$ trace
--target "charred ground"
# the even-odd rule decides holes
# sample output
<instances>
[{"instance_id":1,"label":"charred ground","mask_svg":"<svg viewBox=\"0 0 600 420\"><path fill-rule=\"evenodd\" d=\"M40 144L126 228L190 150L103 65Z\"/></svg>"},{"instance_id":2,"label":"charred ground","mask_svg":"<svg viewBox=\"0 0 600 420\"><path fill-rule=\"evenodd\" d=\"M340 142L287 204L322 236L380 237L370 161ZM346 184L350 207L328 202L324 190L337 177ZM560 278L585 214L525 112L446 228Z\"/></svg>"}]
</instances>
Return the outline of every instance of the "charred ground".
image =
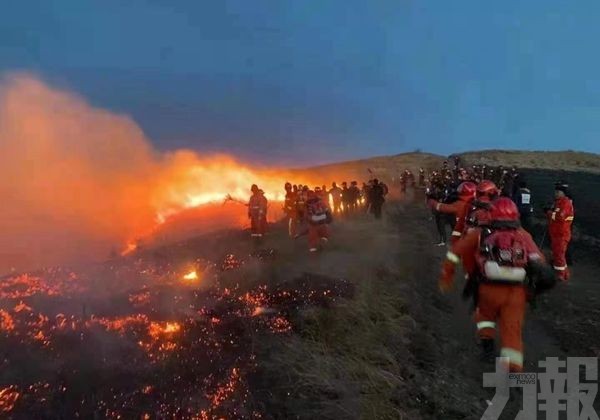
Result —
<instances>
[{"instance_id":1,"label":"charred ground","mask_svg":"<svg viewBox=\"0 0 600 420\"><path fill-rule=\"evenodd\" d=\"M480 418L493 391L481 388L481 372L490 367L479 364L468 305L458 295L440 296L435 285L444 250L432 246L436 235L419 195L388 203L386 219L379 223L362 214L335 222L331 245L318 257L307 256L305 238L289 241L283 225L273 225L264 243L252 243L244 232L228 231L159 248L140 250L135 256L117 259L78 274L64 269L2 279L0 346L2 350L0 410L14 418L124 417L128 418L172 416L189 417L340 419L349 418L463 419ZM539 299L535 308L530 308L526 333L527 370L536 368L536 361L547 356L598 356L600 351L598 309L600 297L598 251L599 176L587 173L523 170L540 208L551 195L555 178L566 178L573 187L576 206L573 282L569 287L559 288ZM182 276L192 269L201 273L198 283L183 283ZM535 237L541 243L544 222L539 218Z\"/></svg>"}]
</instances>

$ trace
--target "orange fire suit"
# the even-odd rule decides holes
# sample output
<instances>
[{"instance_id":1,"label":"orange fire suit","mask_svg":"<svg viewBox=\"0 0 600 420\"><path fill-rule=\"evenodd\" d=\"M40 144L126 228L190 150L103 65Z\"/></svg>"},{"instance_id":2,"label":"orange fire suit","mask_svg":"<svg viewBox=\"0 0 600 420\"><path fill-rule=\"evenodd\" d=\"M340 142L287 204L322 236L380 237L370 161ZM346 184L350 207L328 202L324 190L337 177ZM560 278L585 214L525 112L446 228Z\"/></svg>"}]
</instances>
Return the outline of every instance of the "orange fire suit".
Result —
<instances>
[{"instance_id":1,"label":"orange fire suit","mask_svg":"<svg viewBox=\"0 0 600 420\"><path fill-rule=\"evenodd\" d=\"M251 221L251 237L262 237L266 231L267 224L267 220L266 218L268 202L264 194L259 192L252 195L250 198L248 205L248 216Z\"/></svg>"},{"instance_id":2,"label":"orange fire suit","mask_svg":"<svg viewBox=\"0 0 600 420\"><path fill-rule=\"evenodd\" d=\"M451 243L454 244L462 235L466 225L466 219L471 205L472 199L470 198L466 200L461 199L449 204L442 203L435 200L429 200L429 206L439 212L449 214L453 214L455 217L455 222L451 238Z\"/></svg>"},{"instance_id":3,"label":"orange fire suit","mask_svg":"<svg viewBox=\"0 0 600 420\"><path fill-rule=\"evenodd\" d=\"M452 246L451 250L447 254L447 258L444 262L440 279L440 289L445 290L451 289L454 279L455 266L462 261L464 270L468 276L476 276L482 278L478 291L478 303L475 314L475 320L479 339L494 339L496 334L496 325L499 324L500 329L501 349L500 356L508 358L510 371L522 371L523 365L523 352L522 331L527 299L527 287L523 284L514 285L487 281L478 272L476 260L480 251L480 242L481 228L474 228ZM543 260L543 255L531 237L532 236L520 227L517 232L521 237L526 247L526 251L530 260Z\"/></svg>"},{"instance_id":4,"label":"orange fire suit","mask_svg":"<svg viewBox=\"0 0 600 420\"><path fill-rule=\"evenodd\" d=\"M284 204L284 210L288 218L288 232L290 237L294 237L296 234L298 219L298 212L296 206L297 197L297 193L290 191L286 193Z\"/></svg>"},{"instance_id":5,"label":"orange fire suit","mask_svg":"<svg viewBox=\"0 0 600 420\"><path fill-rule=\"evenodd\" d=\"M301 221L305 216L306 204L306 192L301 190L297 192L296 197L296 209L298 217Z\"/></svg>"},{"instance_id":6,"label":"orange fire suit","mask_svg":"<svg viewBox=\"0 0 600 420\"><path fill-rule=\"evenodd\" d=\"M314 214L314 208L320 208L316 203L320 203L320 207L328 208L317 195L315 197L307 201L306 216L308 228L308 243L310 252L314 252L318 250L319 242L324 241L325 242L329 240L329 228L326 221L328 216L322 215L318 216ZM322 220L317 222L314 218L326 217Z\"/></svg>"},{"instance_id":7,"label":"orange fire suit","mask_svg":"<svg viewBox=\"0 0 600 420\"><path fill-rule=\"evenodd\" d=\"M559 277L563 281L567 281L570 276L566 260L566 253L568 245L571 239L571 229L574 218L574 208L571 200L567 197L556 198L553 208L547 212L549 227L549 233L551 245L553 261L553 267Z\"/></svg>"}]
</instances>

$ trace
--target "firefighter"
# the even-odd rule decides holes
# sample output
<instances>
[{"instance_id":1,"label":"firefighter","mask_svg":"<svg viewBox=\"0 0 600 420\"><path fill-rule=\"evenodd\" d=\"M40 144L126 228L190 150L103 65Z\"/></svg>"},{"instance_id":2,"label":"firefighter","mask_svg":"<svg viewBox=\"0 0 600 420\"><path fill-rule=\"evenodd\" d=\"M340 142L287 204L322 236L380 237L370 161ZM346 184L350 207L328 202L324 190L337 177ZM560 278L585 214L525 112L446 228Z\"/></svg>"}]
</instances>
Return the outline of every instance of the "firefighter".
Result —
<instances>
[{"instance_id":1,"label":"firefighter","mask_svg":"<svg viewBox=\"0 0 600 420\"><path fill-rule=\"evenodd\" d=\"M306 220L308 227L308 235L309 249L310 253L318 251L319 243L327 243L329 239L329 231L328 224L331 223L332 219L331 213L328 207L316 193L312 191L307 191L306 212Z\"/></svg>"},{"instance_id":2,"label":"firefighter","mask_svg":"<svg viewBox=\"0 0 600 420\"><path fill-rule=\"evenodd\" d=\"M453 231L452 232L451 243L455 243L462 235L466 224L466 219L472 202L475 197L476 191L476 185L471 182L463 182L457 187L458 200L448 204L442 203L433 199L428 199L428 206L438 212L454 215L455 219Z\"/></svg>"},{"instance_id":3,"label":"firefighter","mask_svg":"<svg viewBox=\"0 0 600 420\"><path fill-rule=\"evenodd\" d=\"M524 180L519 182L519 187L516 192L513 200L516 203L519 210L521 226L526 230L531 233L531 219L533 212L533 203L531 197L531 191L527 188L527 184Z\"/></svg>"},{"instance_id":4,"label":"firefighter","mask_svg":"<svg viewBox=\"0 0 600 420\"><path fill-rule=\"evenodd\" d=\"M337 214L341 212L342 196L342 190L337 186L336 182L332 182L332 187L329 191L330 196L331 195L333 206L333 212Z\"/></svg>"},{"instance_id":5,"label":"firefighter","mask_svg":"<svg viewBox=\"0 0 600 420\"><path fill-rule=\"evenodd\" d=\"M424 168L420 167L419 170L418 179L418 183L419 187L425 187L425 172Z\"/></svg>"},{"instance_id":6,"label":"firefighter","mask_svg":"<svg viewBox=\"0 0 600 420\"><path fill-rule=\"evenodd\" d=\"M408 180L407 171L406 169L400 176L400 190L402 194L406 193Z\"/></svg>"},{"instance_id":7,"label":"firefighter","mask_svg":"<svg viewBox=\"0 0 600 420\"><path fill-rule=\"evenodd\" d=\"M554 270L556 270L558 277L564 282L568 281L570 274L569 270L567 266L566 255L567 250L571 237L571 229L574 218L574 210L572 200L567 196L569 195L568 184L562 181L555 184L555 199L553 207L547 211L547 215L549 226L549 234L550 238Z\"/></svg>"},{"instance_id":8,"label":"firefighter","mask_svg":"<svg viewBox=\"0 0 600 420\"><path fill-rule=\"evenodd\" d=\"M378 179L373 179L372 185L369 191L369 200L371 208L370 209L371 213L375 216L376 219L381 219L382 215L382 207L385 201L385 191Z\"/></svg>"},{"instance_id":9,"label":"firefighter","mask_svg":"<svg viewBox=\"0 0 600 420\"><path fill-rule=\"evenodd\" d=\"M298 221L301 222L304 218L305 209L306 205L306 192L308 189L308 187L300 185L299 186L298 191L296 197L296 210Z\"/></svg>"},{"instance_id":10,"label":"firefighter","mask_svg":"<svg viewBox=\"0 0 600 420\"><path fill-rule=\"evenodd\" d=\"M348 214L350 205L351 197L351 193L348 187L347 182L343 181L345 182L342 182L342 189L341 194L343 209L344 214Z\"/></svg>"},{"instance_id":11,"label":"firefighter","mask_svg":"<svg viewBox=\"0 0 600 420\"><path fill-rule=\"evenodd\" d=\"M471 208L467 218L467 229L471 229L475 227L480 227L489 226L491 222L491 216L490 214L492 202L498 197L499 192L497 186L492 181L484 180L477 184L475 201L473 200Z\"/></svg>"},{"instance_id":12,"label":"firefighter","mask_svg":"<svg viewBox=\"0 0 600 420\"><path fill-rule=\"evenodd\" d=\"M475 228L453 245L444 262L438 286L443 293L451 290L456 265L462 261L463 268L468 277L475 280L478 286L475 319L484 361L494 361L494 342L497 324L499 324L501 345L500 356L508 359L509 371L518 372L523 370L523 353L522 330L527 300L532 295L551 288L555 282L555 277L550 267L546 265L542 253L534 242L530 234L519 226L519 213L515 204L509 198L501 197L494 202L491 211L491 229Z\"/></svg>"},{"instance_id":13,"label":"firefighter","mask_svg":"<svg viewBox=\"0 0 600 420\"><path fill-rule=\"evenodd\" d=\"M352 181L350 186L349 189L349 202L350 210L355 213L358 208L359 203L360 199L360 189L359 189L357 181Z\"/></svg>"},{"instance_id":14,"label":"firefighter","mask_svg":"<svg viewBox=\"0 0 600 420\"><path fill-rule=\"evenodd\" d=\"M295 237L296 233L296 229L298 221L298 214L296 204L297 196L297 192L294 192L292 185L288 182L284 186L286 193L284 203L284 211L288 218L288 232L290 237Z\"/></svg>"},{"instance_id":15,"label":"firefighter","mask_svg":"<svg viewBox=\"0 0 600 420\"><path fill-rule=\"evenodd\" d=\"M441 177L435 170L430 174L429 185L426 189L425 193L428 200L430 199L439 200L443 202L445 197L445 186ZM432 208L431 211L434 218L439 237L439 241L435 246L445 246L447 241L446 226L448 224L448 215L439 212ZM453 227L453 223L451 223L451 227Z\"/></svg>"},{"instance_id":16,"label":"firefighter","mask_svg":"<svg viewBox=\"0 0 600 420\"><path fill-rule=\"evenodd\" d=\"M263 191L259 189L257 185L254 183L251 187L252 194L248 204L248 216L251 221L251 236L259 238L263 236L266 231L267 223L266 218L268 202Z\"/></svg>"}]
</instances>

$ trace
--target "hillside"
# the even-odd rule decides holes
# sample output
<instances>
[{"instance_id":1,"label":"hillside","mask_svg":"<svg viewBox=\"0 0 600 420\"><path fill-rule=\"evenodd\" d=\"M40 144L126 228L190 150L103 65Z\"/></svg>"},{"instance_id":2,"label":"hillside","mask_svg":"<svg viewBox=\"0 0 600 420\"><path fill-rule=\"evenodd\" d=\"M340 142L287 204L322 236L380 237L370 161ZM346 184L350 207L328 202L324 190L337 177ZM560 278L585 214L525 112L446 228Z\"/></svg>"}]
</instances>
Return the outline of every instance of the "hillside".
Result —
<instances>
[{"instance_id":1,"label":"hillside","mask_svg":"<svg viewBox=\"0 0 600 420\"><path fill-rule=\"evenodd\" d=\"M514 165L521 168L546 169L600 173L600 155L592 153L571 151L517 151L495 150L484 150L459 154L466 162L484 164L495 166L501 164L505 166L510 166Z\"/></svg>"},{"instance_id":2,"label":"hillside","mask_svg":"<svg viewBox=\"0 0 600 420\"><path fill-rule=\"evenodd\" d=\"M369 168L375 176L388 181L399 176L400 172L406 169L416 172L421 167L429 171L439 168L446 157L429 153L415 152L387 156L383 156L317 166L306 169L292 171L296 173L305 173L308 169L311 174L318 178L336 180L363 180L369 177ZM547 169L578 172L600 173L600 155L592 153L569 151L550 152L544 151L521 151L484 150L463 153L459 154L465 164L485 164L491 166L501 165L532 169Z\"/></svg>"},{"instance_id":3,"label":"hillside","mask_svg":"<svg viewBox=\"0 0 600 420\"><path fill-rule=\"evenodd\" d=\"M409 169L416 173L421 166L429 171L439 168L445 157L429 153L413 152L411 153L405 153L389 156L383 156L331 164L323 165L296 171L302 173L309 171L312 176L340 181L343 180L363 180L369 177L369 169L374 176L388 181L399 176L402 171Z\"/></svg>"}]
</instances>

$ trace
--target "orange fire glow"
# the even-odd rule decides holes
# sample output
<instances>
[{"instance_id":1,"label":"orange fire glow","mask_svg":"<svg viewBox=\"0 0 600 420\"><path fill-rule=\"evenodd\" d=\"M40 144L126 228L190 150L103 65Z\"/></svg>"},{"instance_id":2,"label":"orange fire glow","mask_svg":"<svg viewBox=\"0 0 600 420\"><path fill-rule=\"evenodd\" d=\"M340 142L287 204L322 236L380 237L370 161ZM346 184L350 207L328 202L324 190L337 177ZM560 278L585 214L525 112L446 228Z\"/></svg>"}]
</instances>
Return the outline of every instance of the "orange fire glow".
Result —
<instances>
[{"instance_id":1,"label":"orange fire glow","mask_svg":"<svg viewBox=\"0 0 600 420\"><path fill-rule=\"evenodd\" d=\"M11 386L1 389L0 390L0 412L10 412L13 408L20 395L20 394L17 390L16 386L11 385Z\"/></svg>"},{"instance_id":2,"label":"orange fire glow","mask_svg":"<svg viewBox=\"0 0 600 420\"><path fill-rule=\"evenodd\" d=\"M14 330L15 326L14 321L12 317L9 313L5 311L0 309L0 331L5 332L9 332L13 330Z\"/></svg>"},{"instance_id":3,"label":"orange fire glow","mask_svg":"<svg viewBox=\"0 0 600 420\"><path fill-rule=\"evenodd\" d=\"M268 215L272 220L282 213L280 201L284 198L283 184L288 180L313 186L318 185L285 171L244 164L227 155L201 156L194 152L183 150L166 153L156 151L135 122L126 116L114 114L92 106L76 95L51 88L30 75L16 74L0 80L0 165L4 174L0 179L0 194L8 205L0 207L0 250L0 276L15 267L19 270L64 263L77 258L106 258L112 249L125 255L137 249L138 240L151 236L174 216L191 209L207 206L208 210L200 215L212 219L203 228L210 229L244 225L247 221L245 204L250 196L250 184L257 184L271 202Z\"/></svg>"},{"instance_id":4,"label":"orange fire glow","mask_svg":"<svg viewBox=\"0 0 600 420\"><path fill-rule=\"evenodd\" d=\"M197 271L193 270L195 271L191 271L183 276L183 278L184 280L192 282L198 280L199 278Z\"/></svg>"}]
</instances>

